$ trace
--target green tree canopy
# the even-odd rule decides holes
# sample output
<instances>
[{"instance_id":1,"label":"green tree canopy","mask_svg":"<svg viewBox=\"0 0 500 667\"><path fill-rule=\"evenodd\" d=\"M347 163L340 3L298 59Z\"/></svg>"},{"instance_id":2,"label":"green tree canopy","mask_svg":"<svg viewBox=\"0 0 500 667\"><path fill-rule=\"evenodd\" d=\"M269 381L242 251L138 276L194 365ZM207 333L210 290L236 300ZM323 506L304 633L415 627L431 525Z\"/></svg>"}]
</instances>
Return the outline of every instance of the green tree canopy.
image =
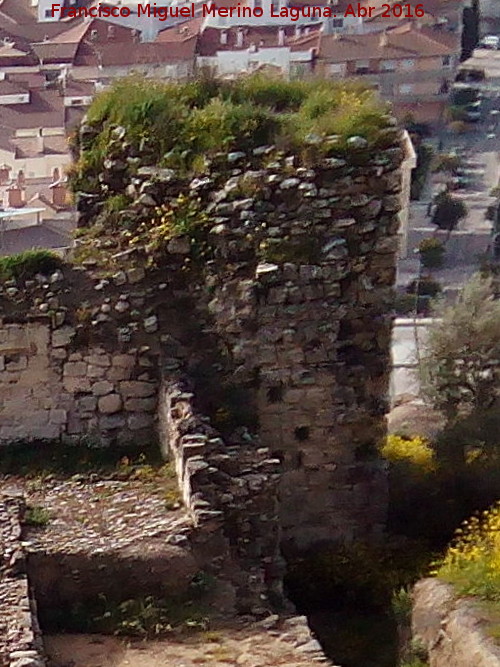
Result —
<instances>
[{"instance_id":1,"label":"green tree canopy","mask_svg":"<svg viewBox=\"0 0 500 667\"><path fill-rule=\"evenodd\" d=\"M477 275L465 286L461 295L453 306L438 305L435 311L436 318L430 328L428 339L420 356L420 369L422 393L432 404L446 416L449 422L473 412L489 410L498 398L500 386L500 301L495 298L492 280Z\"/></svg>"}]
</instances>

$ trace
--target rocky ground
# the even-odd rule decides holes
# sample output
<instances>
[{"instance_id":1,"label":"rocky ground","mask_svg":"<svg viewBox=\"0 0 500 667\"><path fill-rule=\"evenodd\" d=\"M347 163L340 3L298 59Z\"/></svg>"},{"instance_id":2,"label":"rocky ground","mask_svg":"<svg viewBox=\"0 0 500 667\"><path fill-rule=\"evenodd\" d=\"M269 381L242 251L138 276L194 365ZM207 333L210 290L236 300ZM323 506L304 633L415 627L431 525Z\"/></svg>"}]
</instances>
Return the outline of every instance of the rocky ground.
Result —
<instances>
[{"instance_id":1,"label":"rocky ground","mask_svg":"<svg viewBox=\"0 0 500 667\"><path fill-rule=\"evenodd\" d=\"M119 639L97 635L53 635L45 638L45 646L51 660L51 667L152 667L196 667L203 664L209 667L309 667L314 664L329 664L327 660L318 655L319 644L312 640L303 617L295 617L279 623L276 616L256 624L244 623L230 627L222 627L181 639L130 643Z\"/></svg>"}]
</instances>

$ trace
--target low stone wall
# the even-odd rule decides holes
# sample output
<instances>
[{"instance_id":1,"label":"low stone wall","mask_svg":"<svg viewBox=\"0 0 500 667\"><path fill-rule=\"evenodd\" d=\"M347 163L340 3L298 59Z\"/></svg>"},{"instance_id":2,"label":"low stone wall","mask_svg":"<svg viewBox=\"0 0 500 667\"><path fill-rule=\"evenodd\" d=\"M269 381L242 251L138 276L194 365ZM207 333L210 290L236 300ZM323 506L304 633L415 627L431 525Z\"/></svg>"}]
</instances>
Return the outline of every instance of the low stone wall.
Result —
<instances>
[{"instance_id":1,"label":"low stone wall","mask_svg":"<svg viewBox=\"0 0 500 667\"><path fill-rule=\"evenodd\" d=\"M280 531L277 493L280 465L279 461L270 457L269 450L260 446L245 429L241 430L239 440L226 444L203 416L197 413L193 403L194 395L180 382L170 382L165 379L160 389L160 438L163 449L175 462L179 482L185 505L191 512L198 530L195 534L198 546L209 538L212 560L231 581L236 590L236 604L239 611L259 615L264 614L272 602L283 604L281 588L283 565L280 555Z\"/></svg>"},{"instance_id":2,"label":"low stone wall","mask_svg":"<svg viewBox=\"0 0 500 667\"><path fill-rule=\"evenodd\" d=\"M42 667L46 664L43 655L43 648L35 610L35 603L31 596L26 570L25 556L21 541L21 519L24 508L24 502L22 496L2 494L0 498L0 667Z\"/></svg>"},{"instance_id":3,"label":"low stone wall","mask_svg":"<svg viewBox=\"0 0 500 667\"><path fill-rule=\"evenodd\" d=\"M453 587L436 579L426 579L417 583L414 590L414 602L412 618L412 629L414 638L420 641L428 651L430 667L500 667L500 648L488 636L486 630L489 621L486 615L472 599L457 599Z\"/></svg>"},{"instance_id":4,"label":"low stone wall","mask_svg":"<svg viewBox=\"0 0 500 667\"><path fill-rule=\"evenodd\" d=\"M70 442L84 437L91 438L102 444L111 443L124 444L140 438L154 438L157 383L154 374L154 365L146 351L132 350L126 353L109 353L100 346L75 348L73 344L76 333L75 328L68 326L54 328L46 321L33 321L20 324L10 323L0 325L0 444L18 441L51 440L65 438Z\"/></svg>"}]
</instances>

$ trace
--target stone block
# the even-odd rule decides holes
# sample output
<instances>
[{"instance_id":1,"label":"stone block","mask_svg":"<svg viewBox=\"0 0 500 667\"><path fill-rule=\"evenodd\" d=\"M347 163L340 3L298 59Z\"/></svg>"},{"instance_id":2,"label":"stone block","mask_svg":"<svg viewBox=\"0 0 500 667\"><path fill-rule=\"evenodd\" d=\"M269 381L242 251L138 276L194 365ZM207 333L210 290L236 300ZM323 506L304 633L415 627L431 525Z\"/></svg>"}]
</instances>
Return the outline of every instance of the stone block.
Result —
<instances>
[{"instance_id":1,"label":"stone block","mask_svg":"<svg viewBox=\"0 0 500 667\"><path fill-rule=\"evenodd\" d=\"M153 425L154 421L154 416L149 414L137 413L129 415L127 422L130 429L134 431L142 429Z\"/></svg>"},{"instance_id":2,"label":"stone block","mask_svg":"<svg viewBox=\"0 0 500 667\"><path fill-rule=\"evenodd\" d=\"M75 329L73 327L65 326L52 331L52 347L56 348L60 347L64 347L69 345L76 333Z\"/></svg>"},{"instance_id":3,"label":"stone block","mask_svg":"<svg viewBox=\"0 0 500 667\"><path fill-rule=\"evenodd\" d=\"M29 413L30 414L26 420L26 424L30 427L34 427L47 424L49 419L49 411L45 410L34 410Z\"/></svg>"},{"instance_id":4,"label":"stone block","mask_svg":"<svg viewBox=\"0 0 500 667\"><path fill-rule=\"evenodd\" d=\"M156 388L153 383L137 381L124 381L120 383L120 392L125 399L130 398L139 398L151 396L155 394Z\"/></svg>"},{"instance_id":5,"label":"stone block","mask_svg":"<svg viewBox=\"0 0 500 667\"><path fill-rule=\"evenodd\" d=\"M104 396L111 393L115 387L111 382L104 380L96 382L92 386L92 392L94 396Z\"/></svg>"},{"instance_id":6,"label":"stone block","mask_svg":"<svg viewBox=\"0 0 500 667\"><path fill-rule=\"evenodd\" d=\"M122 400L120 395L116 394L106 394L108 395L102 396L98 399L98 408L100 413L107 414L112 414L116 413L120 411L122 407Z\"/></svg>"},{"instance_id":7,"label":"stone block","mask_svg":"<svg viewBox=\"0 0 500 667\"><path fill-rule=\"evenodd\" d=\"M113 355L111 361L113 367L117 367L132 368L135 364L135 358L133 355L121 354Z\"/></svg>"},{"instance_id":8,"label":"stone block","mask_svg":"<svg viewBox=\"0 0 500 667\"><path fill-rule=\"evenodd\" d=\"M149 398L130 398L125 401L125 410L129 412L152 412L156 409L157 401L155 397L151 397Z\"/></svg>"},{"instance_id":9,"label":"stone block","mask_svg":"<svg viewBox=\"0 0 500 667\"><path fill-rule=\"evenodd\" d=\"M66 359L68 355L67 351L65 348L61 347L62 348L56 348L51 351L51 356L53 359L60 360Z\"/></svg>"},{"instance_id":10,"label":"stone block","mask_svg":"<svg viewBox=\"0 0 500 667\"><path fill-rule=\"evenodd\" d=\"M91 365L101 367L107 367L111 366L111 360L109 354L94 354L85 357L85 361L86 361Z\"/></svg>"},{"instance_id":11,"label":"stone block","mask_svg":"<svg viewBox=\"0 0 500 667\"><path fill-rule=\"evenodd\" d=\"M81 418L73 412L69 412L66 429L68 435L79 435L83 433L85 429L84 427L84 423Z\"/></svg>"},{"instance_id":12,"label":"stone block","mask_svg":"<svg viewBox=\"0 0 500 667\"><path fill-rule=\"evenodd\" d=\"M106 371L105 377L110 381L118 381L127 380L131 378L133 369L124 367L114 366Z\"/></svg>"},{"instance_id":13,"label":"stone block","mask_svg":"<svg viewBox=\"0 0 500 667\"><path fill-rule=\"evenodd\" d=\"M32 438L43 440L50 440L55 439L59 437L61 432L61 426L54 424L44 424L46 425L41 425L33 429L30 429L30 434Z\"/></svg>"},{"instance_id":14,"label":"stone block","mask_svg":"<svg viewBox=\"0 0 500 667\"><path fill-rule=\"evenodd\" d=\"M145 276L145 271L142 267L130 268L126 273L129 283L134 284L139 282L143 280Z\"/></svg>"},{"instance_id":15,"label":"stone block","mask_svg":"<svg viewBox=\"0 0 500 667\"><path fill-rule=\"evenodd\" d=\"M49 415L49 422L52 424L57 424L61 425L66 423L67 419L67 411L62 409L51 409Z\"/></svg>"},{"instance_id":16,"label":"stone block","mask_svg":"<svg viewBox=\"0 0 500 667\"><path fill-rule=\"evenodd\" d=\"M80 413L85 412L92 412L96 410L97 404L97 398L90 396L84 396L78 400L78 406Z\"/></svg>"},{"instance_id":17,"label":"stone block","mask_svg":"<svg viewBox=\"0 0 500 667\"><path fill-rule=\"evenodd\" d=\"M91 387L90 380L86 377L63 377L63 386L66 391L73 394L78 393L85 393L91 391Z\"/></svg>"},{"instance_id":18,"label":"stone block","mask_svg":"<svg viewBox=\"0 0 500 667\"><path fill-rule=\"evenodd\" d=\"M96 379L104 378L106 374L106 368L102 366L90 365L88 367L87 374L89 378L98 378Z\"/></svg>"},{"instance_id":19,"label":"stone block","mask_svg":"<svg viewBox=\"0 0 500 667\"><path fill-rule=\"evenodd\" d=\"M123 428L125 425L125 417L120 414L115 414L111 415L104 415L100 417L99 422L99 427L104 430Z\"/></svg>"},{"instance_id":20,"label":"stone block","mask_svg":"<svg viewBox=\"0 0 500 667\"><path fill-rule=\"evenodd\" d=\"M87 364L84 362L68 362L64 364L63 375L67 377L82 377L86 376L87 372Z\"/></svg>"}]
</instances>

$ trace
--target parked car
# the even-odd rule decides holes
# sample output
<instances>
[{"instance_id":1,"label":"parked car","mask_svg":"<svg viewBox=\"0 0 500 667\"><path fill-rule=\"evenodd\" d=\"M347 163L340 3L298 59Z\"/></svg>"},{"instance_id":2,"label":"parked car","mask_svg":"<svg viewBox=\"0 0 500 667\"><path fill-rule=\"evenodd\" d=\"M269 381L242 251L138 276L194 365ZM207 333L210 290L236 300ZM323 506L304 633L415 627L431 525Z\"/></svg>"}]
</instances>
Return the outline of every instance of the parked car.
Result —
<instances>
[{"instance_id":1,"label":"parked car","mask_svg":"<svg viewBox=\"0 0 500 667\"><path fill-rule=\"evenodd\" d=\"M459 70L455 78L455 82L479 81L483 81L486 77L484 69L464 68Z\"/></svg>"},{"instance_id":2,"label":"parked car","mask_svg":"<svg viewBox=\"0 0 500 667\"><path fill-rule=\"evenodd\" d=\"M486 35L481 39L480 45L484 48L495 49L499 49L500 45L500 37L497 35Z\"/></svg>"}]
</instances>

